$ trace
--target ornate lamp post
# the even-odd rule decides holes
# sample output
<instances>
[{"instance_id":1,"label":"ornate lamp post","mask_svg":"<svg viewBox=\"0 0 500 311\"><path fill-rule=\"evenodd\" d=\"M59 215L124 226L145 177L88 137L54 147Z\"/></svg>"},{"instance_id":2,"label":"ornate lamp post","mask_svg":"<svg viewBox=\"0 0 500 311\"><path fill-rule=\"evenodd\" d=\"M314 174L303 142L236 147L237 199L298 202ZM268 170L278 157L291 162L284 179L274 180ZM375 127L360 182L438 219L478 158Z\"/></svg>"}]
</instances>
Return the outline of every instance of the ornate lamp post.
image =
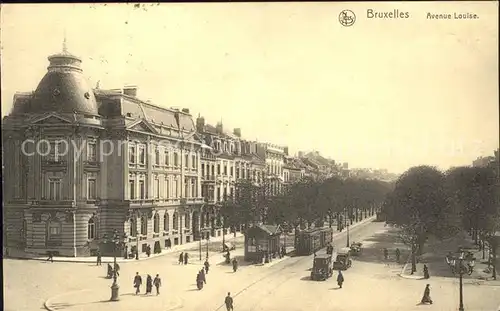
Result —
<instances>
[{"instance_id":1,"label":"ornate lamp post","mask_svg":"<svg viewBox=\"0 0 500 311\"><path fill-rule=\"evenodd\" d=\"M348 208L346 208L346 218L345 216L346 221L347 237L346 243L346 247L350 247L350 238L349 234L350 220L350 214L348 210Z\"/></svg>"},{"instance_id":2,"label":"ornate lamp post","mask_svg":"<svg viewBox=\"0 0 500 311\"><path fill-rule=\"evenodd\" d=\"M448 261L453 270L454 271L459 273L459 311L464 311L463 296L463 275L466 273L470 274L476 258L470 256L466 256L464 252L461 250L458 256L452 256Z\"/></svg>"},{"instance_id":3,"label":"ornate lamp post","mask_svg":"<svg viewBox=\"0 0 500 311\"><path fill-rule=\"evenodd\" d=\"M209 249L210 235L208 235L206 239L207 240L206 247L206 257L208 260L209 254Z\"/></svg>"},{"instance_id":4,"label":"ornate lamp post","mask_svg":"<svg viewBox=\"0 0 500 311\"><path fill-rule=\"evenodd\" d=\"M118 232L118 230L114 229L113 232L111 239L105 234L104 239L113 243L114 266L113 269L113 283L111 287L111 296L110 301L118 301L119 299L119 286L117 282L117 273L116 269L117 265L117 251L123 239L124 242L126 238L126 236L125 232L122 237Z\"/></svg>"}]
</instances>

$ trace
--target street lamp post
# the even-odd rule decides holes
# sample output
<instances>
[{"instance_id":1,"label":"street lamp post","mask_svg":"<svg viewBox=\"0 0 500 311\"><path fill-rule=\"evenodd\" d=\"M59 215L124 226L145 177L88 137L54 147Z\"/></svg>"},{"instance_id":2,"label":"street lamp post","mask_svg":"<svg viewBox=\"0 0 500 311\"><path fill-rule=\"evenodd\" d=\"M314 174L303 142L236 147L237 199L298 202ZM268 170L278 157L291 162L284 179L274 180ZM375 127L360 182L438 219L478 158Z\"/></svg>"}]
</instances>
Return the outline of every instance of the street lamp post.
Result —
<instances>
[{"instance_id":1,"label":"street lamp post","mask_svg":"<svg viewBox=\"0 0 500 311\"><path fill-rule=\"evenodd\" d=\"M202 236L201 231L198 232L199 244L199 260L202 261Z\"/></svg>"},{"instance_id":2,"label":"street lamp post","mask_svg":"<svg viewBox=\"0 0 500 311\"><path fill-rule=\"evenodd\" d=\"M346 208L346 226L347 234L346 247L350 247L350 239L349 234L350 220L350 216L348 210L348 208Z\"/></svg>"},{"instance_id":3,"label":"street lamp post","mask_svg":"<svg viewBox=\"0 0 500 311\"><path fill-rule=\"evenodd\" d=\"M208 235L206 239L207 240L206 247L206 257L208 260L209 254L209 247L210 235Z\"/></svg>"},{"instance_id":4,"label":"street lamp post","mask_svg":"<svg viewBox=\"0 0 500 311\"><path fill-rule=\"evenodd\" d=\"M117 265L117 250L121 240L120 236L117 230L113 230L113 235L111 241L113 244L114 265L113 270L113 283L111 287L111 296L110 301L118 301L119 299L119 286L117 282L117 273L116 269ZM123 240L125 240L125 233L123 236Z\"/></svg>"},{"instance_id":5,"label":"street lamp post","mask_svg":"<svg viewBox=\"0 0 500 311\"><path fill-rule=\"evenodd\" d=\"M463 276L465 272L466 274L468 270L471 265L473 265L474 259L474 258L467 257L465 256L463 251L461 251L457 257L449 258L454 260L449 260L450 266L453 265L457 268L457 262L458 262L459 284L459 306L458 310L460 311L464 311L463 294Z\"/></svg>"}]
</instances>

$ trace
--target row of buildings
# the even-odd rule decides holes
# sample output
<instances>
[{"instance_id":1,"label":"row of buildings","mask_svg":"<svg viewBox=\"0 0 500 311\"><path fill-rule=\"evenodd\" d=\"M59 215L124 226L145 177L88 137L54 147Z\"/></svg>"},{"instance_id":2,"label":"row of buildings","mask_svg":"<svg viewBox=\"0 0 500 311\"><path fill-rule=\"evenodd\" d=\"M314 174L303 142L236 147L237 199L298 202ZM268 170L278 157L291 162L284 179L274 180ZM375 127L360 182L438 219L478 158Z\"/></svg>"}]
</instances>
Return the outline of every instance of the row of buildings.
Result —
<instances>
[{"instance_id":1,"label":"row of buildings","mask_svg":"<svg viewBox=\"0 0 500 311\"><path fill-rule=\"evenodd\" d=\"M50 63L46 73L34 92L15 93L12 112L3 119L3 190L4 250L40 253L52 252L64 256L88 256L97 245L102 245L115 233L116 242L131 252L144 252L148 246L155 250L223 234L220 204L225 197L233 195L239 179L248 179L257 185L267 182L271 195L280 193L286 185L308 175L330 174L347 171L346 164L338 171L329 169L339 165L322 163L315 154L291 157L287 147L242 139L241 129L227 131L221 122L212 127L200 116L194 120L188 109L163 108L139 99L136 86L107 90L89 87L83 75L80 58L69 53L63 47L63 52L47 57Z\"/></svg>"}]
</instances>

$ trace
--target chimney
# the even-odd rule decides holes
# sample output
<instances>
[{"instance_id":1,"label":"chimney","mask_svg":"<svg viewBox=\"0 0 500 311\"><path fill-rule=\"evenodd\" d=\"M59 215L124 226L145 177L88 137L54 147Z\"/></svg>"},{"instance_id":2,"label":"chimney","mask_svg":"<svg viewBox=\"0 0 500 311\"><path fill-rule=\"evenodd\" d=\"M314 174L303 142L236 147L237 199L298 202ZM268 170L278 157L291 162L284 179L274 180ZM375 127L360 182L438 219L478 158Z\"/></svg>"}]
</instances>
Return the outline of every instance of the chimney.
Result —
<instances>
[{"instance_id":1,"label":"chimney","mask_svg":"<svg viewBox=\"0 0 500 311\"><path fill-rule=\"evenodd\" d=\"M137 86L124 86L123 89L123 94L134 97L137 97L137 93L138 89Z\"/></svg>"},{"instance_id":2,"label":"chimney","mask_svg":"<svg viewBox=\"0 0 500 311\"><path fill-rule=\"evenodd\" d=\"M204 118L199 116L196 120L196 127L198 132L202 133L204 132L205 124L205 120Z\"/></svg>"},{"instance_id":3,"label":"chimney","mask_svg":"<svg viewBox=\"0 0 500 311\"><path fill-rule=\"evenodd\" d=\"M218 122L216 126L216 130L217 134L222 134L223 132L223 124L220 122Z\"/></svg>"},{"instance_id":4,"label":"chimney","mask_svg":"<svg viewBox=\"0 0 500 311\"><path fill-rule=\"evenodd\" d=\"M241 138L241 129L239 128L234 128L233 133L233 134L239 138Z\"/></svg>"},{"instance_id":5,"label":"chimney","mask_svg":"<svg viewBox=\"0 0 500 311\"><path fill-rule=\"evenodd\" d=\"M187 108L183 108L182 111L183 112L187 114L191 113L189 112L191 111Z\"/></svg>"}]
</instances>

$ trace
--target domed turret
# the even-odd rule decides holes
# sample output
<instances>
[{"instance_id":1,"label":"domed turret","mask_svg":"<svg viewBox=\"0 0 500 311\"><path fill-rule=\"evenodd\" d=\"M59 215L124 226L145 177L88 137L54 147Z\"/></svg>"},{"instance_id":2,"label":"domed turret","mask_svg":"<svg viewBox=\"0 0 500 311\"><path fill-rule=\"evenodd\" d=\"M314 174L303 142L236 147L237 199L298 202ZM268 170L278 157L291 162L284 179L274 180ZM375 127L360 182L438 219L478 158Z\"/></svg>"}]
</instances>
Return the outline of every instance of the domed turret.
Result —
<instances>
[{"instance_id":1,"label":"domed turret","mask_svg":"<svg viewBox=\"0 0 500 311\"><path fill-rule=\"evenodd\" d=\"M98 108L94 93L83 76L81 66L82 60L68 52L64 43L62 52L48 57L49 62L48 71L42 79L34 93L33 99L28 112L33 113L55 112L64 113L78 113L96 115L98 114Z\"/></svg>"}]
</instances>

